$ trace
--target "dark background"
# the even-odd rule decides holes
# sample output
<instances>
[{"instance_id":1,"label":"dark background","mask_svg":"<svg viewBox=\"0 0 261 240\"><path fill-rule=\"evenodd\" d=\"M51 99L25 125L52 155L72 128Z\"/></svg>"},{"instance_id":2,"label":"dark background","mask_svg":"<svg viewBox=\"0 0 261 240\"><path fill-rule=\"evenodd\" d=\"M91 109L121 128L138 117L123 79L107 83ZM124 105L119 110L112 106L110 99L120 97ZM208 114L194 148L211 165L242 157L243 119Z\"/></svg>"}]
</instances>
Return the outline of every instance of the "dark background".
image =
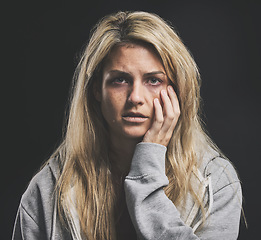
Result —
<instances>
[{"instance_id":1,"label":"dark background","mask_svg":"<svg viewBox=\"0 0 261 240\"><path fill-rule=\"evenodd\" d=\"M245 1L169 1L163 0L153 1L149 0L124 2L98 1L33 1L9 2L8 6L2 7L3 17L2 40L6 40L1 55L4 59L1 84L1 96L5 97L2 103L2 143L1 149L2 155L1 180L3 190L1 194L1 239L10 239L16 213L21 196L31 178L60 142L65 109L67 104L69 88L79 53L89 36L89 31L98 20L105 15L120 10L143 10L156 13L165 19L171 21L193 55L199 67L203 83L201 92L204 102L205 121L210 134L218 145L230 159L236 167L242 182L244 201L244 208L249 228L245 227L242 220L239 239L252 239L259 233L258 228L261 215L258 203L260 186L260 132L261 56L260 37L261 2L249 0Z\"/></svg>"}]
</instances>

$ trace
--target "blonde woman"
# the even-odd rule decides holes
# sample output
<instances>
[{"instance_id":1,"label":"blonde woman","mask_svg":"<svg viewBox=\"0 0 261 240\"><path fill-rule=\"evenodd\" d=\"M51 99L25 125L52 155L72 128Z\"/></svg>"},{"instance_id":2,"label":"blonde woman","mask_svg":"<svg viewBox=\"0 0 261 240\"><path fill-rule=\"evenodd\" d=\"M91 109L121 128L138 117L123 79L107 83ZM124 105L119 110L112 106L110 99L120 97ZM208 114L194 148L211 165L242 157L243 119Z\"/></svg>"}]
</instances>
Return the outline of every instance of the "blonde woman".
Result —
<instances>
[{"instance_id":1,"label":"blonde woman","mask_svg":"<svg viewBox=\"0 0 261 240\"><path fill-rule=\"evenodd\" d=\"M102 19L96 26L76 70L66 131L62 143L39 173L33 178L28 188L22 197L17 216L13 235L13 239L182 239L237 239L239 227L242 194L239 180L234 169L203 130L199 116L200 106L200 77L195 62L180 39L171 27L157 15L144 12L119 12Z\"/></svg>"}]
</instances>

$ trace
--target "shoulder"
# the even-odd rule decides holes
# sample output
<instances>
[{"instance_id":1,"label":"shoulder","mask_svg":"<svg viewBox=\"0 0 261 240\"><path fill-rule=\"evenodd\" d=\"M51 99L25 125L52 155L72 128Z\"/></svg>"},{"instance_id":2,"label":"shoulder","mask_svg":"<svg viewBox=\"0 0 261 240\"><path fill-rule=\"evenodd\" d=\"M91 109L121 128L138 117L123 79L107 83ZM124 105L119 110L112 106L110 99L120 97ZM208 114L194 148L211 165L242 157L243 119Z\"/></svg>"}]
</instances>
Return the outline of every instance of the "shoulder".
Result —
<instances>
[{"instance_id":1,"label":"shoulder","mask_svg":"<svg viewBox=\"0 0 261 240\"><path fill-rule=\"evenodd\" d=\"M58 171L58 164L55 159L51 159L32 179L29 184L21 199L20 207L36 222L39 224L38 221L43 220L43 216L47 217L47 218L51 217L54 206L54 193L56 182L57 175Z\"/></svg>"},{"instance_id":2,"label":"shoulder","mask_svg":"<svg viewBox=\"0 0 261 240\"><path fill-rule=\"evenodd\" d=\"M29 196L36 195L40 192L45 193L52 192L56 183L56 181L58 174L58 164L55 159L52 159L48 161L48 162L31 180L25 192L22 197L22 200L28 197Z\"/></svg>"},{"instance_id":3,"label":"shoulder","mask_svg":"<svg viewBox=\"0 0 261 240\"><path fill-rule=\"evenodd\" d=\"M200 168L202 173L204 177L211 176L211 179L214 193L218 191L227 186L235 184L240 184L240 181L237 173L235 168L231 162L216 151L212 149L206 152L203 158L202 164Z\"/></svg>"},{"instance_id":4,"label":"shoulder","mask_svg":"<svg viewBox=\"0 0 261 240\"><path fill-rule=\"evenodd\" d=\"M59 172L59 167L57 159L51 159L32 179L22 197L18 211L15 224L14 231L14 239L71 239L70 233L67 228L63 226L58 215L56 196L55 189L57 179Z\"/></svg>"}]
</instances>

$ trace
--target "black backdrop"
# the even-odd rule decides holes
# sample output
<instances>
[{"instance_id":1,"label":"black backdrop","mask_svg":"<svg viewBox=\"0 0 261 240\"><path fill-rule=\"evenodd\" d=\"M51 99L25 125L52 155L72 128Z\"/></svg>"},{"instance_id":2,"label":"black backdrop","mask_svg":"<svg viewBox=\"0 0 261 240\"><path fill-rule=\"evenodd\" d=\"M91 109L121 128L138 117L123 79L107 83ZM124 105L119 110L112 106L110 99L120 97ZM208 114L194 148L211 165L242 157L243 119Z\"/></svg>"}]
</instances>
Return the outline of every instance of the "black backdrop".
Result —
<instances>
[{"instance_id":1,"label":"black backdrop","mask_svg":"<svg viewBox=\"0 0 261 240\"><path fill-rule=\"evenodd\" d=\"M203 82L201 94L204 102L205 121L209 132L218 145L230 159L236 167L242 181L244 200L244 208L249 227L248 231L242 222L239 239L253 239L258 230L258 223L261 216L258 202L260 186L260 133L261 55L260 16L261 2L249 0L243 1L168 1L164 0L158 1L145 0L141 1L116 2L106 1L32 1L10 2L6 7L2 9L4 13L2 39L8 41L3 45L4 59L4 64L1 95L4 96L2 120L4 120L2 132L2 157L1 180L3 191L1 195L1 239L10 239L13 225L20 198L31 178L59 143L61 137L64 114L66 107L71 80L77 61L77 55L87 41L91 27L104 15L120 10L143 10L157 13L165 19L171 21L193 55L199 67Z\"/></svg>"}]
</instances>

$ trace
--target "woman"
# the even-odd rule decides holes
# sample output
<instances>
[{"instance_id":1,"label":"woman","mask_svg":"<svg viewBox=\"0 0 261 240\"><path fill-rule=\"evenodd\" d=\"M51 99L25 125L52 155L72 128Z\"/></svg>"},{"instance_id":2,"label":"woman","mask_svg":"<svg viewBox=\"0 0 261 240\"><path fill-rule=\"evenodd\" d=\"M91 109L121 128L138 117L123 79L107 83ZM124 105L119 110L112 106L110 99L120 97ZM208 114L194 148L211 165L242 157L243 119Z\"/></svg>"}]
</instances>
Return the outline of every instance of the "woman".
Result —
<instances>
[{"instance_id":1,"label":"woman","mask_svg":"<svg viewBox=\"0 0 261 240\"><path fill-rule=\"evenodd\" d=\"M200 104L199 86L200 80L196 64L178 36L166 22L156 15L144 12L120 12L103 18L96 26L77 68L74 79L73 91L65 137L62 143L44 167L32 180L22 198L15 224L13 239L174 239L236 239L238 235L242 194L239 180L234 169L203 130L199 116Z\"/></svg>"}]
</instances>

